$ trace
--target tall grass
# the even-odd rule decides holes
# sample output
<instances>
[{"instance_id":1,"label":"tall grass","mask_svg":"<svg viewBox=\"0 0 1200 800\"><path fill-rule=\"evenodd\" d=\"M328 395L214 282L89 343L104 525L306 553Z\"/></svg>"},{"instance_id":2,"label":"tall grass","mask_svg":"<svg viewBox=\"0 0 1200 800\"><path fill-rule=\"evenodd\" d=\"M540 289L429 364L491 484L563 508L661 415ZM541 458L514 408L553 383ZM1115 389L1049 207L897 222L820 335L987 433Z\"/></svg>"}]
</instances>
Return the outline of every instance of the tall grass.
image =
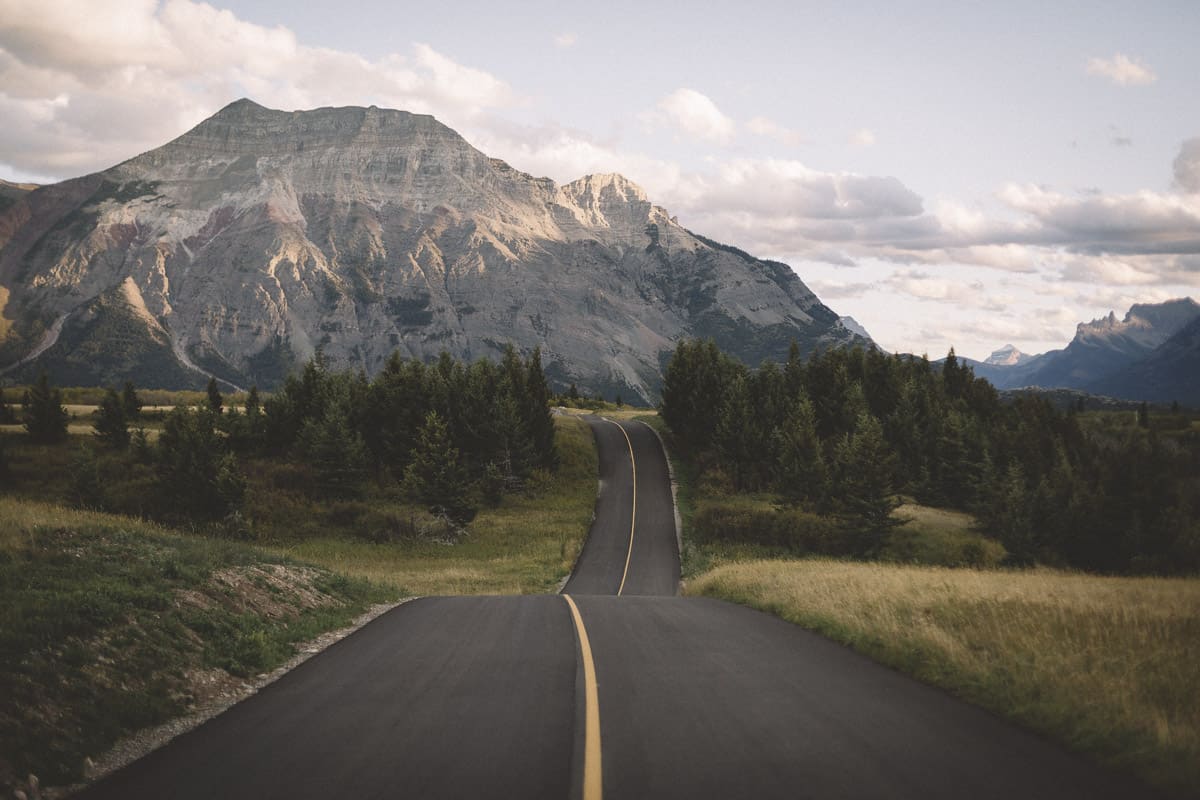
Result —
<instances>
[{"instance_id":1,"label":"tall grass","mask_svg":"<svg viewBox=\"0 0 1200 800\"><path fill-rule=\"evenodd\" d=\"M851 646L869 656L1061 740L1116 767L1133 770L1160 786L1200 794L1200 579L1098 577L1043 569L1027 572L966 570L818 560L749 562L723 565L691 581L687 594L718 597L760 608Z\"/></svg>"}]
</instances>

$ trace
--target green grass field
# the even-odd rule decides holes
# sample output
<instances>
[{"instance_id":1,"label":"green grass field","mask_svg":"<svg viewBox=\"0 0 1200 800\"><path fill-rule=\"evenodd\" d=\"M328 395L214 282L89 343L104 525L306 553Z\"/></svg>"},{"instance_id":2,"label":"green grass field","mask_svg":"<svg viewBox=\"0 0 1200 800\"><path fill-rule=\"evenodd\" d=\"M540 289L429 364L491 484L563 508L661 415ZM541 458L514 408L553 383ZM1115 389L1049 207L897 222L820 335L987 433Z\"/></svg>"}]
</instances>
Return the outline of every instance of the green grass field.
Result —
<instances>
[{"instance_id":1,"label":"green grass field","mask_svg":"<svg viewBox=\"0 0 1200 800\"><path fill-rule=\"evenodd\" d=\"M182 535L138 520L0 496L0 786L12 787L17 779L34 772L48 786L78 781L87 757L98 757L124 735L184 713L198 701L197 685L224 683L270 670L292 656L294 644L347 624L369 605L398 597L395 591L231 542Z\"/></svg>"}]
</instances>

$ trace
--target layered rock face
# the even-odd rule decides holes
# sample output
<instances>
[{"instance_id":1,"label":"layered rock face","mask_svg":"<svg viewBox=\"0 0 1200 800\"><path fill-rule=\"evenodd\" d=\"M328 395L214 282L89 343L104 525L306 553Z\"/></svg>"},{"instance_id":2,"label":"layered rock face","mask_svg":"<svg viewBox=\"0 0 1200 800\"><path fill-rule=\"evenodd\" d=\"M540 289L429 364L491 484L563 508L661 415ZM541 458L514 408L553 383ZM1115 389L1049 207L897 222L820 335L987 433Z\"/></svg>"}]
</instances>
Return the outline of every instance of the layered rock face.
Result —
<instances>
[{"instance_id":1,"label":"layered rock face","mask_svg":"<svg viewBox=\"0 0 1200 800\"><path fill-rule=\"evenodd\" d=\"M335 366L377 371L392 351L426 360L445 350L458 357L496 356L509 341L525 352L540 345L551 381L629 399L654 400L664 358L682 336L710 337L748 362L784 357L793 338L806 350L863 342L784 265L758 259L686 231L638 187L619 175L592 175L563 186L527 175L481 153L432 117L371 107L280 113L242 99L178 139L104 172L19 194L0 212L0 368L15 378L44 367L70 383L145 380L134 352L153 353L155 379L168 384L202 383L210 373L234 385L270 387L319 348ZM115 359L73 359L68 345L98 338L97 348Z\"/></svg>"}]
</instances>

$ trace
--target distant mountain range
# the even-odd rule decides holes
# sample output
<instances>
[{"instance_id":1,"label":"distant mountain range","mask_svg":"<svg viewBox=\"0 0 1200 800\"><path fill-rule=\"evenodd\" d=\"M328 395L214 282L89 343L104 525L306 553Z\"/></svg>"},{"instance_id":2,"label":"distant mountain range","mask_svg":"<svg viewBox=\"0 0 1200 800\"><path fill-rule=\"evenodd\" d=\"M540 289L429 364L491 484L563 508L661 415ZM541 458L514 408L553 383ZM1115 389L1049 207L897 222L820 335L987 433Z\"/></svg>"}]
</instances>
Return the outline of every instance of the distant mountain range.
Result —
<instances>
[{"instance_id":1,"label":"distant mountain range","mask_svg":"<svg viewBox=\"0 0 1200 800\"><path fill-rule=\"evenodd\" d=\"M1065 348L1034 356L1022 354L1010 345L995 352L984 363L963 359L973 366L977 375L987 379L1000 389L1032 387L1073 389L1122 399L1169 403L1174 401L1200 407L1200 305L1189 297L1163 303L1134 305L1121 320L1113 312L1106 317L1078 325L1075 337Z\"/></svg>"},{"instance_id":2,"label":"distant mountain range","mask_svg":"<svg viewBox=\"0 0 1200 800\"><path fill-rule=\"evenodd\" d=\"M42 188L0 183L0 377L26 381L44 368L61 384L109 384L127 379L167 388L203 385L210 375L236 386L272 387L319 348L335 367L377 372L392 352L427 360L444 350L460 358L496 357L510 341L526 353L539 346L551 383L630 399L655 400L665 360L681 337L713 337L722 348L749 363L784 358L793 339L805 350L870 342L861 329L846 326L785 264L763 260L685 229L639 187L620 175L590 175L565 185L528 175L482 153L432 117L370 107L282 112L241 99L174 141L105 171Z\"/></svg>"}]
</instances>

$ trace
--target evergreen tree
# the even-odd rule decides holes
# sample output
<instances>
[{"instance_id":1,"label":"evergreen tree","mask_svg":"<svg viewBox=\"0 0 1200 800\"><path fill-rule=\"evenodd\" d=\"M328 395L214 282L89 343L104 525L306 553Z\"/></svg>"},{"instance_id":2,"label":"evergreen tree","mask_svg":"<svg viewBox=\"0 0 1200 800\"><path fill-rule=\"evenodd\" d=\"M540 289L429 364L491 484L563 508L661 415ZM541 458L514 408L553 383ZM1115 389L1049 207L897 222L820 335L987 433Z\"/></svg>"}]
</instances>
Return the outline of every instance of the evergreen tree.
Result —
<instances>
[{"instance_id":1,"label":"evergreen tree","mask_svg":"<svg viewBox=\"0 0 1200 800\"><path fill-rule=\"evenodd\" d=\"M821 444L816 432L815 412L810 401L802 396L795 404L776 434L778 454L777 490L786 504L794 506L806 502L821 506L826 498L828 476Z\"/></svg>"},{"instance_id":2,"label":"evergreen tree","mask_svg":"<svg viewBox=\"0 0 1200 800\"><path fill-rule=\"evenodd\" d=\"M137 420L140 416L143 405L134 385L131 381L127 381L124 385L121 400L125 418L127 422L131 423Z\"/></svg>"},{"instance_id":3,"label":"evergreen tree","mask_svg":"<svg viewBox=\"0 0 1200 800\"><path fill-rule=\"evenodd\" d=\"M569 387L567 395L569 399L573 402L578 402L580 399L580 395L575 383L573 381Z\"/></svg>"},{"instance_id":4,"label":"evergreen tree","mask_svg":"<svg viewBox=\"0 0 1200 800\"><path fill-rule=\"evenodd\" d=\"M99 405L93 425L96 435L105 446L115 449L124 449L130 444L130 435L123 398L117 393L115 389L109 388Z\"/></svg>"},{"instance_id":5,"label":"evergreen tree","mask_svg":"<svg viewBox=\"0 0 1200 800\"><path fill-rule=\"evenodd\" d=\"M472 520L476 512L469 500L469 484L457 449L452 447L446 424L435 411L430 411L417 436L417 444L405 473L404 486L406 493L415 500L426 506L432 514L462 525Z\"/></svg>"},{"instance_id":6,"label":"evergreen tree","mask_svg":"<svg viewBox=\"0 0 1200 800\"><path fill-rule=\"evenodd\" d=\"M314 469L322 493L334 497L351 497L359 495L367 473L368 453L361 435L349 426L345 408L331 407L323 419L306 423L299 439L299 446L307 461Z\"/></svg>"},{"instance_id":7,"label":"evergreen tree","mask_svg":"<svg viewBox=\"0 0 1200 800\"><path fill-rule=\"evenodd\" d=\"M46 373L42 371L36 384L24 394L23 409L24 425L32 440L39 443L49 444L64 440L67 436L69 415L62 403L61 391L56 387L51 387Z\"/></svg>"},{"instance_id":8,"label":"evergreen tree","mask_svg":"<svg viewBox=\"0 0 1200 800\"><path fill-rule=\"evenodd\" d=\"M836 480L833 487L834 496L854 527L856 553L863 556L876 556L885 543L890 529L902 523L891 516L898 504L893 494L891 456L883 437L882 426L872 415L865 413L860 416L854 432L843 437L835 451Z\"/></svg>"},{"instance_id":9,"label":"evergreen tree","mask_svg":"<svg viewBox=\"0 0 1200 800\"><path fill-rule=\"evenodd\" d=\"M541 362L540 347L535 349L528 362L523 390L527 424L533 450L538 466L548 469L554 468L557 463L557 453L555 449L555 425L550 409L550 392L546 381Z\"/></svg>"},{"instance_id":10,"label":"evergreen tree","mask_svg":"<svg viewBox=\"0 0 1200 800\"><path fill-rule=\"evenodd\" d=\"M224 517L240 505L245 485L233 456L226 451L225 440L215 431L216 415L206 407L193 411L183 408L177 408L166 417L162 433L158 440L157 469L159 487L168 507L176 514L185 518L218 519Z\"/></svg>"},{"instance_id":11,"label":"evergreen tree","mask_svg":"<svg viewBox=\"0 0 1200 800\"><path fill-rule=\"evenodd\" d=\"M752 427L752 414L745 377L738 375L728 384L722 401L717 411L714 437L714 448L738 491L752 489L753 465L762 453L755 445Z\"/></svg>"},{"instance_id":12,"label":"evergreen tree","mask_svg":"<svg viewBox=\"0 0 1200 800\"><path fill-rule=\"evenodd\" d=\"M998 488L987 522L988 529L1005 547L1008 552L1008 560L1014 564L1025 565L1032 564L1036 556L1034 543L1032 499L1027 486L1025 474L1020 464L1014 461L1008 467L1001 484Z\"/></svg>"},{"instance_id":13,"label":"evergreen tree","mask_svg":"<svg viewBox=\"0 0 1200 800\"><path fill-rule=\"evenodd\" d=\"M206 388L208 409L216 415L222 414L224 399L219 390L217 382L215 378L210 378Z\"/></svg>"}]
</instances>

